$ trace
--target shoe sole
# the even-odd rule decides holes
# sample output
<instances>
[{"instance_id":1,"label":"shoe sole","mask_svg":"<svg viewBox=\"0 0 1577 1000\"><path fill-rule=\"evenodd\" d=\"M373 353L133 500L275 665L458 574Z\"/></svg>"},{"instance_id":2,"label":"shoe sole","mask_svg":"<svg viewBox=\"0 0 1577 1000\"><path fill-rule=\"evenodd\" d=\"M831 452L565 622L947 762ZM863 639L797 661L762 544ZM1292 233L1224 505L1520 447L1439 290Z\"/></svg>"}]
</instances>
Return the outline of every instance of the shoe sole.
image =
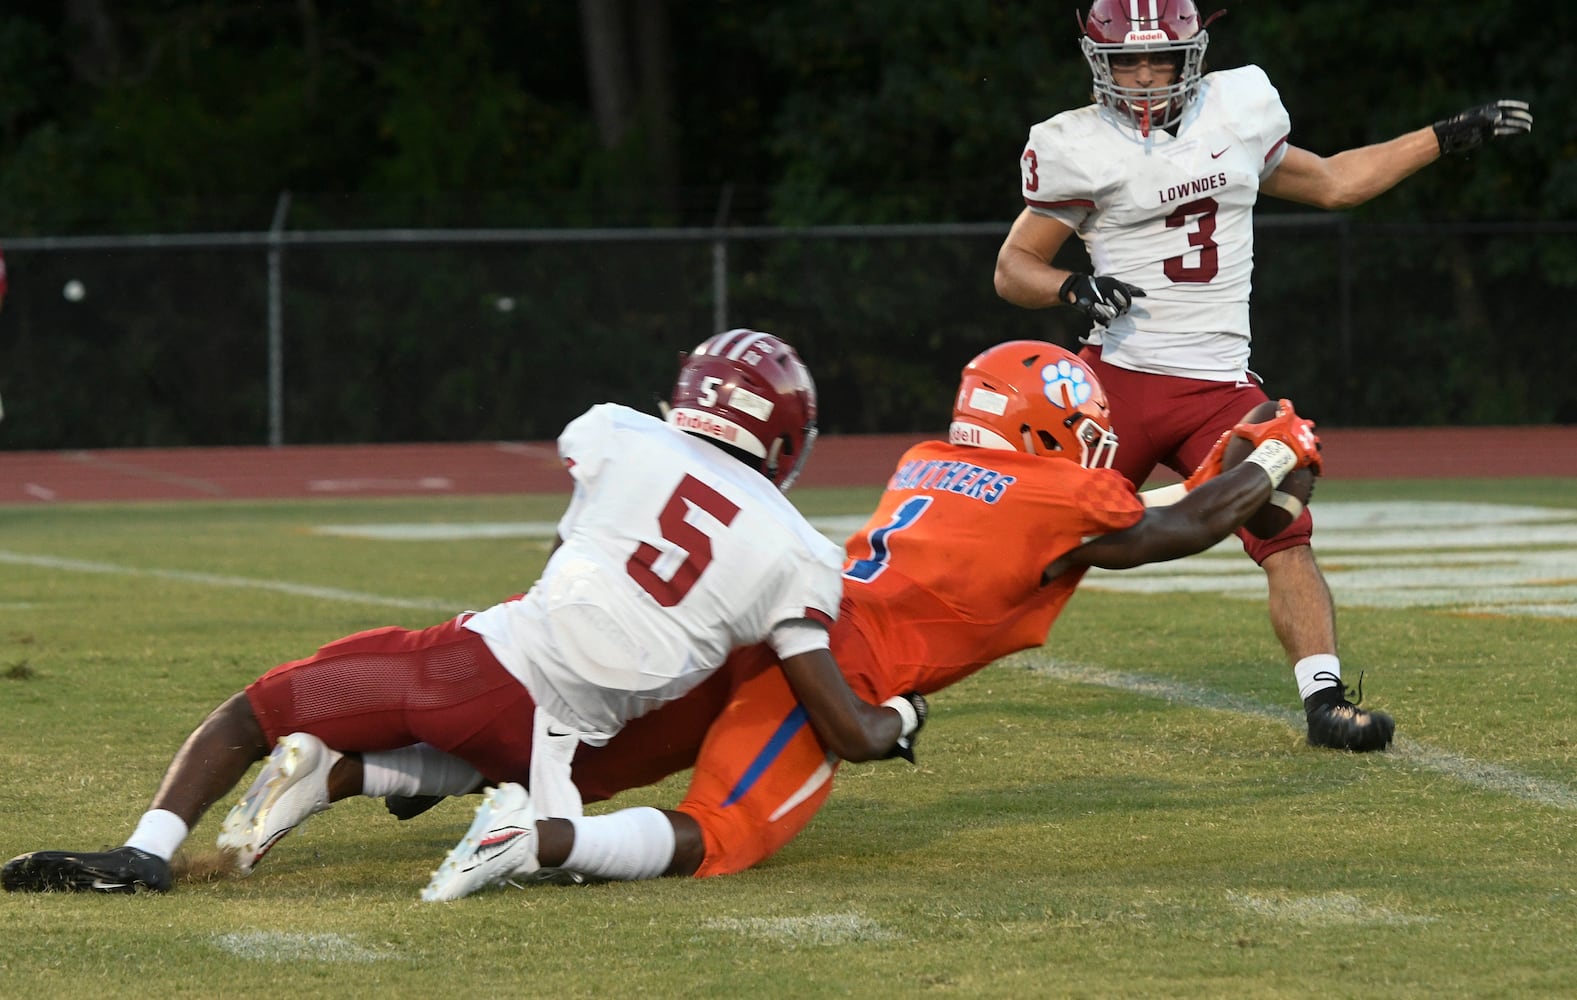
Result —
<instances>
[{"instance_id":1,"label":"shoe sole","mask_svg":"<svg viewBox=\"0 0 1577 1000\"><path fill-rule=\"evenodd\" d=\"M302 766L307 752L304 742L292 735L282 738L264 768L242 799L226 816L216 846L235 851L237 871L247 876L279 841L306 821L280 830L263 842L258 842L265 828L269 812L304 772Z\"/></svg>"},{"instance_id":2,"label":"shoe sole","mask_svg":"<svg viewBox=\"0 0 1577 1000\"><path fill-rule=\"evenodd\" d=\"M528 827L500 823L498 817L505 812L517 812L530 801L512 803L506 807L503 803L505 794L497 787L488 789L472 823L457 845L450 850L421 893L421 900L428 902L445 902L460 899L483 888L505 884L516 872L516 868L505 868L497 875L479 875L478 870L518 847L523 837L529 844L535 841L534 817ZM528 852L533 866L535 862L535 846ZM511 793L508 798L513 800L517 797Z\"/></svg>"},{"instance_id":3,"label":"shoe sole","mask_svg":"<svg viewBox=\"0 0 1577 1000\"><path fill-rule=\"evenodd\" d=\"M39 852L14 859L6 864L0 874L0 887L9 892L91 892L103 894L132 894L139 890L163 892L169 889L168 882L161 885L125 872L115 872L83 863L78 855L67 852Z\"/></svg>"}]
</instances>

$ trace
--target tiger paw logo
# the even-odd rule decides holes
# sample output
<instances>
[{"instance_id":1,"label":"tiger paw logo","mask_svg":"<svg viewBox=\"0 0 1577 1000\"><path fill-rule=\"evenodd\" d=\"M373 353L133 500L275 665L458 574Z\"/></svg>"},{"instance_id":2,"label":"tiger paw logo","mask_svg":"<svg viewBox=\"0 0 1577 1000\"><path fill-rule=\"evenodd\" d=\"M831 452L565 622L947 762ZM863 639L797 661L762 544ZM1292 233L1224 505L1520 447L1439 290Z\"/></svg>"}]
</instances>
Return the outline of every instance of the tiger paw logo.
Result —
<instances>
[{"instance_id":1,"label":"tiger paw logo","mask_svg":"<svg viewBox=\"0 0 1577 1000\"><path fill-rule=\"evenodd\" d=\"M1084 368L1069 360L1063 359L1055 363L1044 366L1040 373L1043 383L1043 392L1050 402L1064 409L1073 409L1089 400L1094 392Z\"/></svg>"}]
</instances>

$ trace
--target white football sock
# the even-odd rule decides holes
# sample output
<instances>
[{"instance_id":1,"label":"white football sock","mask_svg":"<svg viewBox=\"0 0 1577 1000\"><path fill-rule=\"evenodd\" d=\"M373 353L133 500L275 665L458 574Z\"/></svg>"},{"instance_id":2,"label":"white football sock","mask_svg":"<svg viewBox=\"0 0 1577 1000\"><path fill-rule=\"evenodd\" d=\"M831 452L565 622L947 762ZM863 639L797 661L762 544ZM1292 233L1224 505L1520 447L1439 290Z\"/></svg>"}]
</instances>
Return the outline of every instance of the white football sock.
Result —
<instances>
[{"instance_id":1,"label":"white football sock","mask_svg":"<svg viewBox=\"0 0 1577 1000\"><path fill-rule=\"evenodd\" d=\"M424 744L416 744L390 751L362 753L363 785L361 794L372 797L392 795L464 795L481 786L484 777L463 760Z\"/></svg>"},{"instance_id":2,"label":"white football sock","mask_svg":"<svg viewBox=\"0 0 1577 1000\"><path fill-rule=\"evenodd\" d=\"M1341 670L1339 658L1333 654L1315 654L1299 660L1294 666L1295 677L1299 686L1300 698L1304 699L1321 690L1340 685ZM1334 679L1329 676L1321 676L1318 680L1314 679L1317 674L1334 675Z\"/></svg>"},{"instance_id":3,"label":"white football sock","mask_svg":"<svg viewBox=\"0 0 1577 1000\"><path fill-rule=\"evenodd\" d=\"M650 807L635 807L600 816L571 819L575 832L573 846L562 868L597 878L620 880L654 879L664 874L672 863L675 849L675 835L671 822L660 810Z\"/></svg>"},{"instance_id":4,"label":"white football sock","mask_svg":"<svg viewBox=\"0 0 1577 1000\"><path fill-rule=\"evenodd\" d=\"M132 835L126 840L124 845L148 852L168 862L190 833L185 822L173 812L162 809L154 809L144 813Z\"/></svg>"}]
</instances>

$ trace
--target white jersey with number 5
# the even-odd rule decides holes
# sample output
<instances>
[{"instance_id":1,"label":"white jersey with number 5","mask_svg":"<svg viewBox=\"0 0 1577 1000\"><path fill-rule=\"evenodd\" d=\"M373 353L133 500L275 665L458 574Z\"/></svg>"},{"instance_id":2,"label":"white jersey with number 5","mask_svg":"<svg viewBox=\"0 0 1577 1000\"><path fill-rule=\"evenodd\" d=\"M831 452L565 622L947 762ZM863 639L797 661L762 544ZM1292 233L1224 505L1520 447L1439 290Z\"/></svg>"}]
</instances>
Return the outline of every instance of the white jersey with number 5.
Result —
<instances>
[{"instance_id":1,"label":"white jersey with number 5","mask_svg":"<svg viewBox=\"0 0 1577 1000\"><path fill-rule=\"evenodd\" d=\"M1173 134L1156 128L1146 139L1105 119L1096 104L1060 114L1031 128L1021 162L1023 196L1027 205L1072 227L1084 241L1096 274L1114 277L1143 289L1147 294L1107 328L1095 326L1085 340L1102 345L1102 359L1133 370L1219 381L1244 379L1250 352L1249 305L1253 251L1252 213L1261 180L1279 166L1291 124L1277 92L1260 67L1248 66L1205 75L1198 97Z\"/></svg>"},{"instance_id":2,"label":"white jersey with number 5","mask_svg":"<svg viewBox=\"0 0 1577 1000\"><path fill-rule=\"evenodd\" d=\"M558 527L562 542L530 593L472 616L464 625L482 635L499 661L529 689L540 709L589 735L613 735L627 721L685 693L720 666L732 648L768 641L777 624L806 618L828 625L835 618L841 596L842 549L811 526L768 478L712 444L627 407L601 403L569 424L559 439L559 450L575 482L574 496Z\"/></svg>"}]
</instances>

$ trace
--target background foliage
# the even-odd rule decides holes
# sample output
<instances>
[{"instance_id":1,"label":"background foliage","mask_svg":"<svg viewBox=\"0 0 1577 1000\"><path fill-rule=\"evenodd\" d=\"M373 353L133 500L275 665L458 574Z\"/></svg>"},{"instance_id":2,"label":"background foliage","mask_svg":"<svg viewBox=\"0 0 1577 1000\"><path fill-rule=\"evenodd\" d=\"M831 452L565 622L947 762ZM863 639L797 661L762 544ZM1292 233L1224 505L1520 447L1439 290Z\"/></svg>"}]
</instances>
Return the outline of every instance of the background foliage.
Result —
<instances>
[{"instance_id":1,"label":"background foliage","mask_svg":"<svg viewBox=\"0 0 1577 1000\"><path fill-rule=\"evenodd\" d=\"M742 0L371 1L361 4L144 0L18 1L0 19L0 246L9 246L12 292L0 320L0 388L9 412L0 447L253 443L262 437L264 270L259 252L66 251L25 241L92 234L266 231L283 192L290 192L289 228L789 226L1010 221L1019 209L1016 157L1030 124L1088 99L1073 10L989 0L782 0L767 7ZM1380 140L1497 96L1526 97L1538 116L1533 135L1438 164L1312 238L1278 230L1262 236L1255 297L1256 369L1328 424L1577 421L1577 360L1560 348L1561 303L1577 283L1577 131L1558 99L1577 87L1577 17L1567 4L1546 7L1533 28L1525 6L1441 0L1425 18L1409 9L1333 0L1318 4L1240 4L1211 26L1212 66L1264 65L1293 115L1292 142L1322 153ZM285 271L290 440L329 441L546 437L594 398L644 402L669 379L673 354L702 338L712 321L706 246L602 245L439 252L358 248L289 256ZM1060 311L1027 314L997 301L989 285L997 235L972 240L767 243L730 258L731 322L768 328L797 340L823 380L830 431L893 431L936 427L958 367L977 348L1012 335L1072 341L1077 326ZM58 291L73 276L91 289L85 303L65 304ZM1267 199L1260 216L1302 209Z\"/></svg>"}]
</instances>

